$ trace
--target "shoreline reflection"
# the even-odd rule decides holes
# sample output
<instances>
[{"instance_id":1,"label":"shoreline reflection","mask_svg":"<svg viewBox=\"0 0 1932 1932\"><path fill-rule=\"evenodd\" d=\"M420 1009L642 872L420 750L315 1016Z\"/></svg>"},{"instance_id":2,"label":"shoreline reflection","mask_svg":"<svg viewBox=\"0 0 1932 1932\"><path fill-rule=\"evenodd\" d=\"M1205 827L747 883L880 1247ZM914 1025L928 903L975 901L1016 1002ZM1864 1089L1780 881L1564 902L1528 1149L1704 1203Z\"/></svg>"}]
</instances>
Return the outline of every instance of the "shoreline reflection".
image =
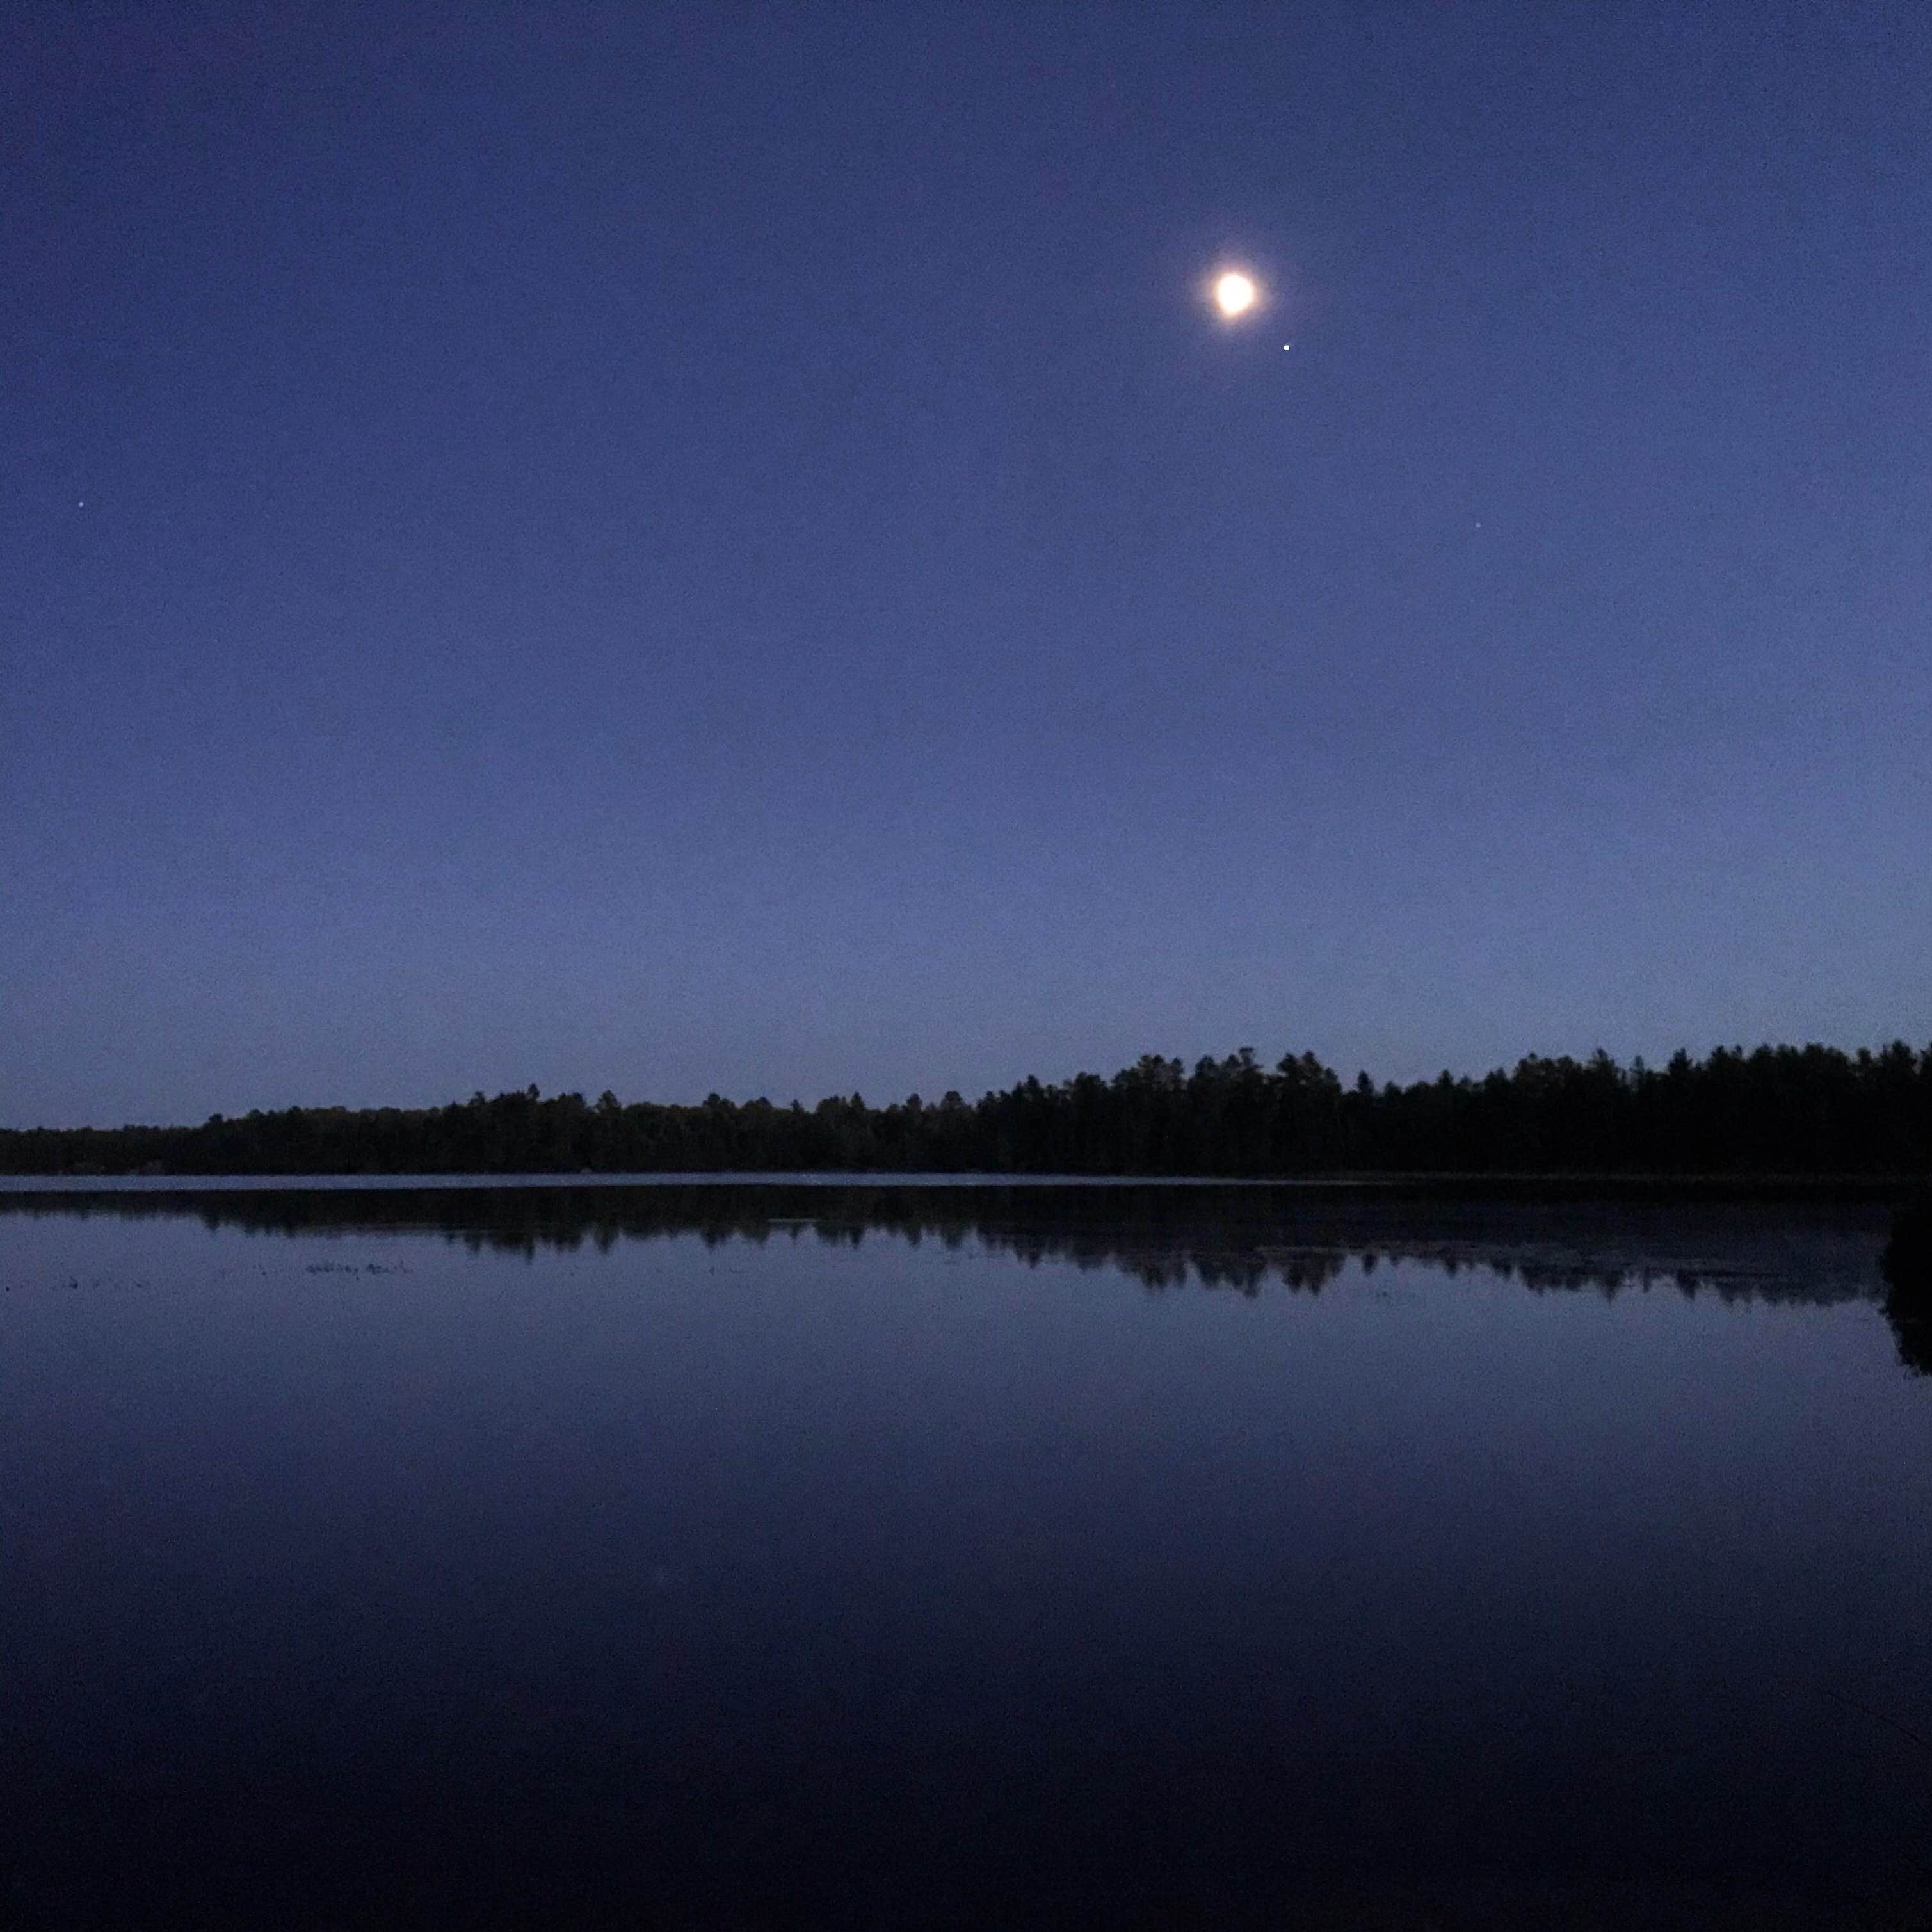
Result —
<instances>
[{"instance_id":1,"label":"shoreline reflection","mask_svg":"<svg viewBox=\"0 0 1932 1932\"><path fill-rule=\"evenodd\" d=\"M1382 1265L1418 1262L1448 1273L1483 1268L1534 1292L1592 1289L1607 1294L1666 1286L1689 1294L1826 1304L1887 1296L1880 1261L1889 1219L1881 1204L1604 1199L1545 1201L1418 1191L1395 1195L1192 1184L1121 1186L852 1184L761 1181L643 1185L328 1187L0 1192L0 1216L197 1220L209 1230L290 1238L330 1234L436 1236L478 1252L609 1252L620 1244L694 1236L708 1245L806 1239L856 1247L870 1235L1009 1255L1031 1266L1052 1262L1124 1274L1156 1292L1193 1285L1256 1296L1271 1287L1317 1294L1353 1260L1370 1273Z\"/></svg>"}]
</instances>

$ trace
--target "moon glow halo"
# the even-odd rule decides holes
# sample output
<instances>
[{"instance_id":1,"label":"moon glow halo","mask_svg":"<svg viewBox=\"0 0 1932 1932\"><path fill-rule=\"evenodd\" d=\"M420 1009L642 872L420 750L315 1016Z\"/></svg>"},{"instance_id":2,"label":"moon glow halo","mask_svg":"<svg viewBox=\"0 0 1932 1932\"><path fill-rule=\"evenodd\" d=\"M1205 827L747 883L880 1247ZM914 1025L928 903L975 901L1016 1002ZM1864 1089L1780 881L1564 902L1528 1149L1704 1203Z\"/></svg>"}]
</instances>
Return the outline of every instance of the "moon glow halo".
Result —
<instances>
[{"instance_id":1,"label":"moon glow halo","mask_svg":"<svg viewBox=\"0 0 1932 1932\"><path fill-rule=\"evenodd\" d=\"M1259 291L1252 278L1237 270L1229 270L1218 275L1213 285L1213 298L1221 315L1228 320L1235 320L1253 308L1258 301Z\"/></svg>"}]
</instances>

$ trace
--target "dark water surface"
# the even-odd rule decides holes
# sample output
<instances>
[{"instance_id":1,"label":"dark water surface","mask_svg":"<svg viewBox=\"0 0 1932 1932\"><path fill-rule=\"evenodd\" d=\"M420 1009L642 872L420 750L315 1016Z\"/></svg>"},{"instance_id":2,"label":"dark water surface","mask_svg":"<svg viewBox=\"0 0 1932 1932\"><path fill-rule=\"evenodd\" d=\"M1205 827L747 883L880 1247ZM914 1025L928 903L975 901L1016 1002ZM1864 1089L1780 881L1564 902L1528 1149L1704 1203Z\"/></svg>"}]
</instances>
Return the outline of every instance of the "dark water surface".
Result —
<instances>
[{"instance_id":1,"label":"dark water surface","mask_svg":"<svg viewBox=\"0 0 1932 1932\"><path fill-rule=\"evenodd\" d=\"M1383 1925L1919 1926L1932 1922L1932 1383L1909 1370L1879 1304L1882 1208L1490 1201L1224 1189L772 1185L0 1195L0 1923L22 1928Z\"/></svg>"}]
</instances>

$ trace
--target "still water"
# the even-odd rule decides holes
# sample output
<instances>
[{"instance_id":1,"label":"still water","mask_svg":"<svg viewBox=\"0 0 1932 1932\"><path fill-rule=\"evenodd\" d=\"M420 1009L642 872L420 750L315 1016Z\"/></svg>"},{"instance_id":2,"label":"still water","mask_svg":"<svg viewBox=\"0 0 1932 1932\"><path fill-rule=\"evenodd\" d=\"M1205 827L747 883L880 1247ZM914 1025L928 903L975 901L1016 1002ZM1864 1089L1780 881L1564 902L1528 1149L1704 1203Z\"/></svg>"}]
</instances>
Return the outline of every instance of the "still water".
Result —
<instances>
[{"instance_id":1,"label":"still water","mask_svg":"<svg viewBox=\"0 0 1932 1932\"><path fill-rule=\"evenodd\" d=\"M768 1186L0 1193L0 1919L26 1928L926 1926L1924 1926L1932 1909L1932 1380L1912 1372L1878 1304L1880 1208L1434 1201L1259 1189Z\"/></svg>"}]
</instances>

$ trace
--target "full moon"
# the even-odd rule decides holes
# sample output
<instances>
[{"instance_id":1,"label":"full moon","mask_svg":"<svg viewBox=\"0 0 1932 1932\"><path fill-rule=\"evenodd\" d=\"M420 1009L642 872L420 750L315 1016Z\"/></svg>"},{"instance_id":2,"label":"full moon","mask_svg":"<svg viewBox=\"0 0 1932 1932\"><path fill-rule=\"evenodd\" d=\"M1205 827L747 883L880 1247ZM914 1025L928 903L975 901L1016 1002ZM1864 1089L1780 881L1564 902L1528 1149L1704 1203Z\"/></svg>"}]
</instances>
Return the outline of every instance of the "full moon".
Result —
<instances>
[{"instance_id":1,"label":"full moon","mask_svg":"<svg viewBox=\"0 0 1932 1932\"><path fill-rule=\"evenodd\" d=\"M1241 315L1255 306L1258 292L1252 278L1239 272L1230 271L1221 274L1214 284L1214 298L1223 316L1232 320Z\"/></svg>"}]
</instances>

